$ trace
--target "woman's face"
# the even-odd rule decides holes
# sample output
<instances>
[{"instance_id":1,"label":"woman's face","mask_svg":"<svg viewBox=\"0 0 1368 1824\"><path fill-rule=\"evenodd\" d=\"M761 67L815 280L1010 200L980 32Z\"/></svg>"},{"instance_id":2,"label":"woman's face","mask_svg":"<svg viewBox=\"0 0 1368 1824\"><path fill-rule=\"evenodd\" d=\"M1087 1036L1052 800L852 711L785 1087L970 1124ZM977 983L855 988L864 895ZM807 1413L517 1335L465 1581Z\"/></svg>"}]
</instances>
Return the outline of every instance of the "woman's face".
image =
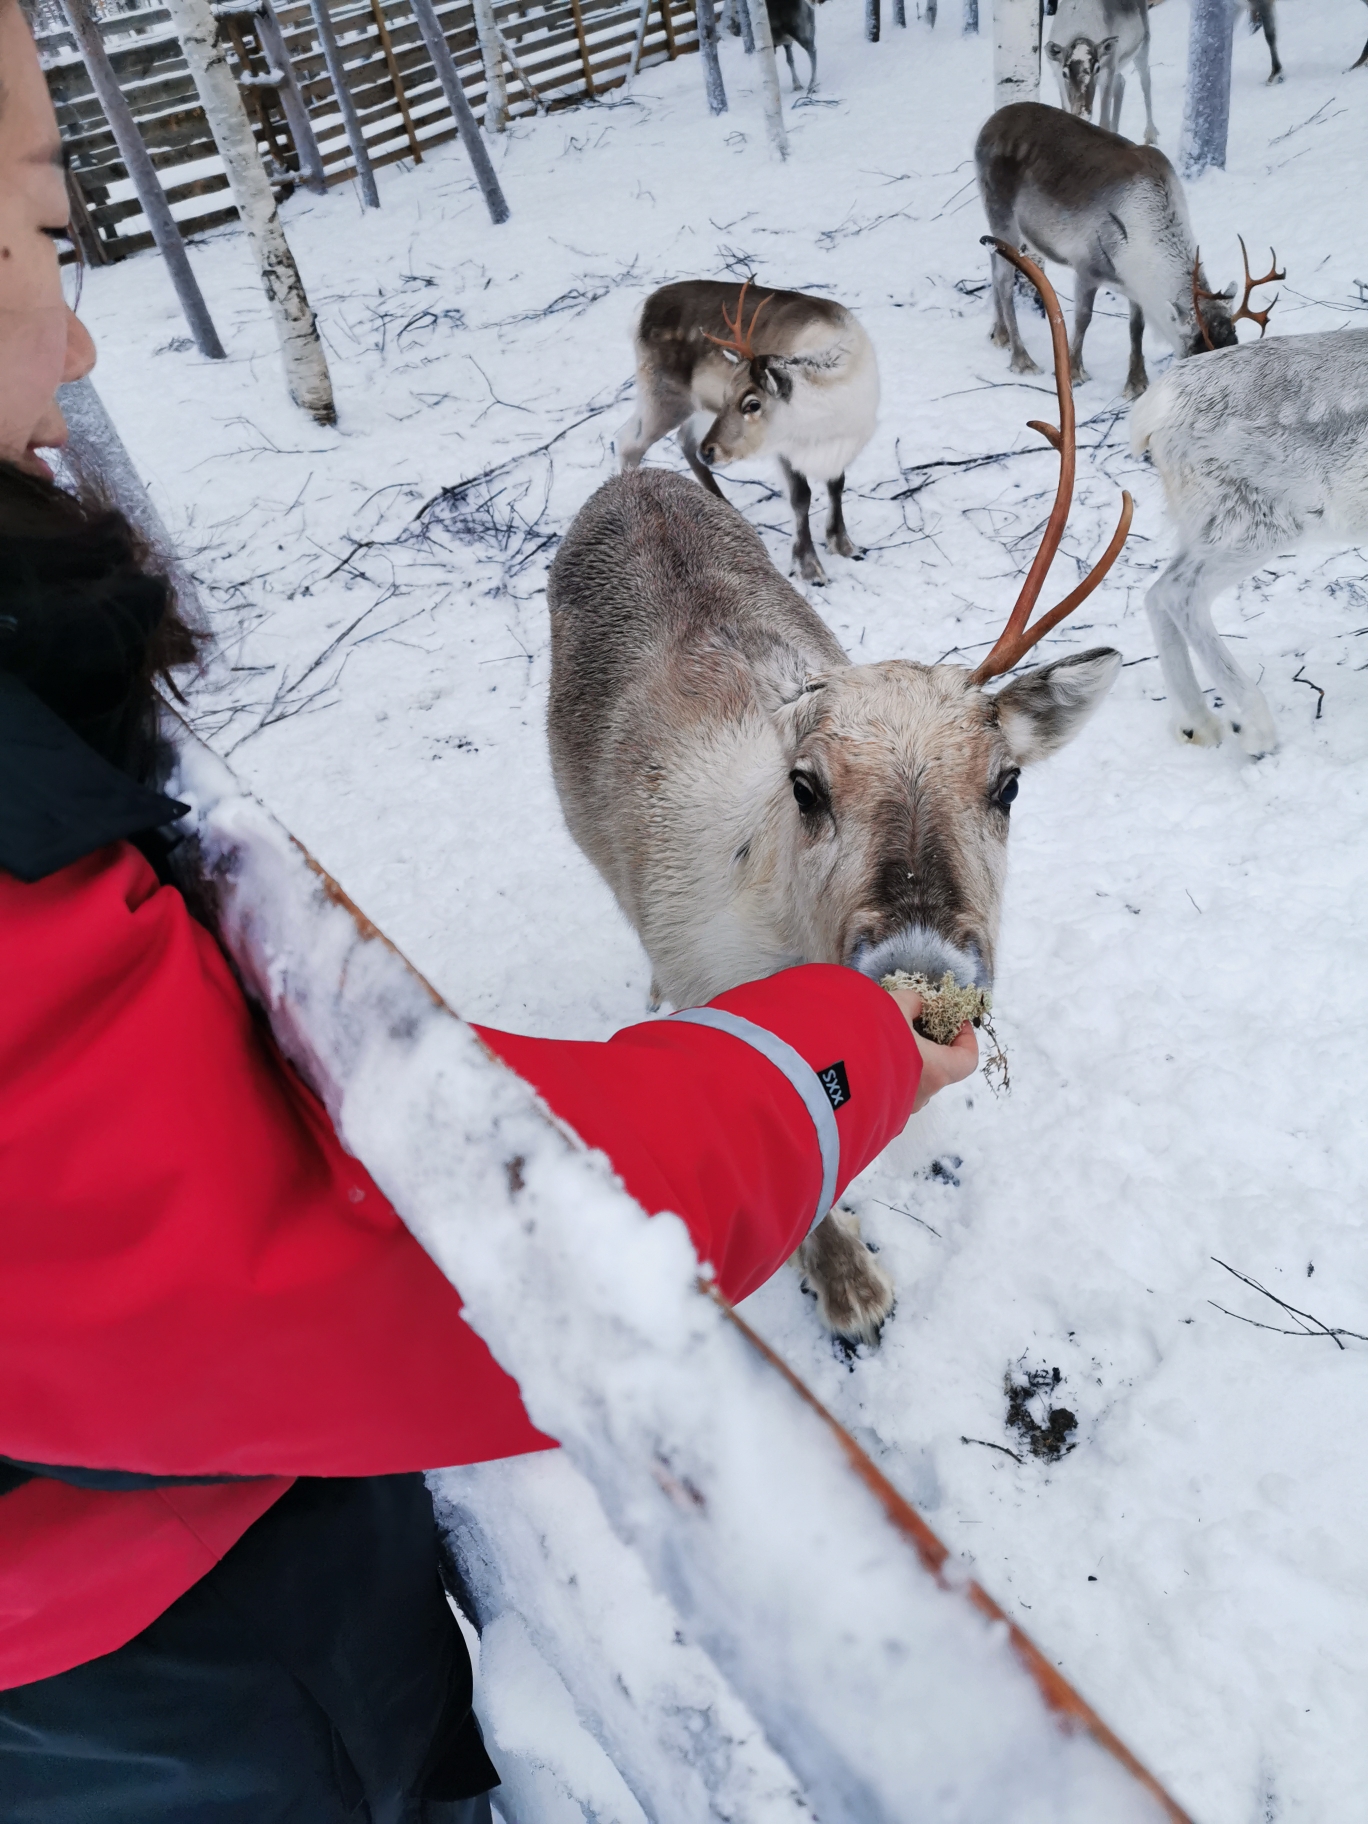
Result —
<instances>
[{"instance_id":1,"label":"woman's face","mask_svg":"<svg viewBox=\"0 0 1368 1824\"><path fill-rule=\"evenodd\" d=\"M33 41L17 0L0 0L0 458L48 478L51 472L35 451L41 447L59 447L66 442L66 426L56 401L57 385L85 376L94 364L95 352L89 334L64 302L56 241L63 239L69 213L58 128Z\"/></svg>"}]
</instances>

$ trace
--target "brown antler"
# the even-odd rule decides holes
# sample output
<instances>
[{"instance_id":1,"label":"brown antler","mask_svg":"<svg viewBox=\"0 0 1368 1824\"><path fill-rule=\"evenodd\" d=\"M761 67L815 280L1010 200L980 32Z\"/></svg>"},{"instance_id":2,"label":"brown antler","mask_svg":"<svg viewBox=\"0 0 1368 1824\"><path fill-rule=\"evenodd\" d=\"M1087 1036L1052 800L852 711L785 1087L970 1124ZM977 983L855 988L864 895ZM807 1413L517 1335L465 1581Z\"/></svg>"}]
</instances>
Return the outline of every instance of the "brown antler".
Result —
<instances>
[{"instance_id":1,"label":"brown antler","mask_svg":"<svg viewBox=\"0 0 1368 1824\"><path fill-rule=\"evenodd\" d=\"M720 338L704 332L706 338L721 347L735 352L739 359L748 361L754 358L756 352L753 346L753 333L759 314L775 294L768 294L757 304L745 329L741 327L746 293L751 282L749 278L742 284L738 297L735 319L729 316L724 303L721 308L724 324L731 333L731 339Z\"/></svg>"},{"instance_id":2,"label":"brown antler","mask_svg":"<svg viewBox=\"0 0 1368 1824\"><path fill-rule=\"evenodd\" d=\"M1248 308L1253 289L1264 284L1283 281L1286 277L1286 271L1276 269L1276 252L1270 248L1271 264L1269 273L1259 278L1251 278L1247 253L1242 237L1237 237L1241 247L1245 282L1243 299L1238 309L1232 313L1232 323L1244 318L1259 323L1261 339L1265 332L1271 310L1278 300L1276 296L1264 311L1253 311Z\"/></svg>"},{"instance_id":3,"label":"brown antler","mask_svg":"<svg viewBox=\"0 0 1368 1824\"><path fill-rule=\"evenodd\" d=\"M1004 630L986 658L972 674L971 682L980 685L1011 670L1024 655L1096 589L1109 571L1123 547L1133 516L1133 498L1125 491L1118 527L1100 560L1072 592L1028 627L1029 619L1063 535L1071 503L1075 473L1075 420L1066 329L1058 300L1050 282L1038 265L1009 244L989 235L983 241L1030 279L1043 301L1051 329L1060 419L1060 428L1038 421L1029 422L1060 454L1060 476L1055 500L1042 542Z\"/></svg>"}]
</instances>

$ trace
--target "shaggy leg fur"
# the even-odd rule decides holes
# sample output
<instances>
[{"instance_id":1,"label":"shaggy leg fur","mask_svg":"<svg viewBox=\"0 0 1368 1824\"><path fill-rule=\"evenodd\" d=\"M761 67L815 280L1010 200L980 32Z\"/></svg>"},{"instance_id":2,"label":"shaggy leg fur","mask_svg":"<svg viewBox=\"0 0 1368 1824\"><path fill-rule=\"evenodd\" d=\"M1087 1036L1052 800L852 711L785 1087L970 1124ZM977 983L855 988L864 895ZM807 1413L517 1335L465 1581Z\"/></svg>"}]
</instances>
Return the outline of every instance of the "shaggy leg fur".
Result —
<instances>
[{"instance_id":1,"label":"shaggy leg fur","mask_svg":"<svg viewBox=\"0 0 1368 1824\"><path fill-rule=\"evenodd\" d=\"M819 586L827 584L828 579L815 550L812 538L809 517L811 501L811 488L806 478L795 470L786 459L780 457L780 465L787 483L795 521L795 535L792 554L793 566L805 580Z\"/></svg>"},{"instance_id":2,"label":"shaggy leg fur","mask_svg":"<svg viewBox=\"0 0 1368 1824\"><path fill-rule=\"evenodd\" d=\"M1223 725L1206 706L1189 657L1189 648L1197 655L1231 710L1231 723L1243 750L1256 758L1278 747L1276 727L1262 691L1235 661L1211 621L1211 603L1222 590L1252 573L1258 562L1215 555L1181 555L1173 560L1147 594L1146 605L1159 646L1159 655L1168 687L1179 708L1175 728L1180 738L1201 745L1215 745L1222 739Z\"/></svg>"},{"instance_id":3,"label":"shaggy leg fur","mask_svg":"<svg viewBox=\"0 0 1368 1824\"><path fill-rule=\"evenodd\" d=\"M825 538L828 550L850 559L861 560L865 554L863 550L855 545L848 534L843 515L843 494L845 478L844 474L828 483L829 509L825 532Z\"/></svg>"},{"instance_id":4,"label":"shaggy leg fur","mask_svg":"<svg viewBox=\"0 0 1368 1824\"><path fill-rule=\"evenodd\" d=\"M817 1297L824 1322L831 1331L849 1343L877 1344L881 1327L894 1308L896 1297L894 1285L860 1238L859 1219L851 1210L833 1209L799 1248L794 1258Z\"/></svg>"},{"instance_id":5,"label":"shaggy leg fur","mask_svg":"<svg viewBox=\"0 0 1368 1824\"><path fill-rule=\"evenodd\" d=\"M995 253L990 256L995 304L995 321L991 339L998 346L1010 346L1012 353L1010 371L1020 373L1038 373L1042 371L1030 355L1020 337L1015 308L1015 287L1016 269ZM990 224L992 232L999 238L1010 243L1019 241L1019 236L999 229L996 224Z\"/></svg>"},{"instance_id":6,"label":"shaggy leg fur","mask_svg":"<svg viewBox=\"0 0 1368 1824\"><path fill-rule=\"evenodd\" d=\"M1086 383L1090 378L1082 365L1082 352L1084 339L1093 313L1097 287L1085 284L1081 278L1077 280L1074 310L1074 327L1070 355L1071 377L1075 385Z\"/></svg>"},{"instance_id":7,"label":"shaggy leg fur","mask_svg":"<svg viewBox=\"0 0 1368 1824\"><path fill-rule=\"evenodd\" d=\"M1132 302L1130 308L1130 362L1124 395L1129 400L1136 399L1148 389L1148 379L1143 354L1144 315L1140 306Z\"/></svg>"}]
</instances>

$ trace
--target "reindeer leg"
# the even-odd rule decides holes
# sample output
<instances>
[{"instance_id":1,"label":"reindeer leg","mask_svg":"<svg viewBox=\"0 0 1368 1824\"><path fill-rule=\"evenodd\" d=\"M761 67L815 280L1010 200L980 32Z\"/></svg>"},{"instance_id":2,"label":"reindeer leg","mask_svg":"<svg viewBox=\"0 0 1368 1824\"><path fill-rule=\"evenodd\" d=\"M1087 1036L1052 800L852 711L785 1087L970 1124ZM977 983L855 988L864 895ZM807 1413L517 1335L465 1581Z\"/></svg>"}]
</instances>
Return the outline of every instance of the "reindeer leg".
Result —
<instances>
[{"instance_id":1,"label":"reindeer leg","mask_svg":"<svg viewBox=\"0 0 1368 1824\"><path fill-rule=\"evenodd\" d=\"M1277 52L1276 24L1273 4L1268 0L1262 0L1258 10L1271 61L1271 72L1267 80L1269 85L1281 83L1284 79L1282 66Z\"/></svg>"},{"instance_id":2,"label":"reindeer leg","mask_svg":"<svg viewBox=\"0 0 1368 1824\"><path fill-rule=\"evenodd\" d=\"M1119 123L1125 87L1125 79L1119 69L1112 72L1101 113L1107 117L1103 123L1114 133L1119 133Z\"/></svg>"},{"instance_id":3,"label":"reindeer leg","mask_svg":"<svg viewBox=\"0 0 1368 1824\"><path fill-rule=\"evenodd\" d=\"M850 540L843 516L843 495L845 478L844 473L828 483L829 509L825 532L825 539L828 550L850 559L861 560L866 554Z\"/></svg>"},{"instance_id":4,"label":"reindeer leg","mask_svg":"<svg viewBox=\"0 0 1368 1824\"><path fill-rule=\"evenodd\" d=\"M706 489L721 499L725 498L711 470L699 457L697 437L694 433L691 415L678 429L677 438L683 453L694 475Z\"/></svg>"},{"instance_id":5,"label":"reindeer leg","mask_svg":"<svg viewBox=\"0 0 1368 1824\"><path fill-rule=\"evenodd\" d=\"M646 452L661 438L687 420L694 409L689 395L681 397L673 391L661 391L651 386L649 378L638 373L638 409L619 430L615 439L621 470L625 472L637 468Z\"/></svg>"},{"instance_id":6,"label":"reindeer leg","mask_svg":"<svg viewBox=\"0 0 1368 1824\"><path fill-rule=\"evenodd\" d=\"M1152 112L1151 79L1149 60L1149 45L1147 40L1141 44L1134 59L1134 65L1139 75L1146 116L1146 125L1144 139L1146 145L1157 145L1159 137Z\"/></svg>"},{"instance_id":7,"label":"reindeer leg","mask_svg":"<svg viewBox=\"0 0 1368 1824\"><path fill-rule=\"evenodd\" d=\"M1244 751L1255 759L1272 752L1279 746L1276 725L1262 690L1237 662L1215 628L1210 609L1216 595L1254 572L1262 555L1234 558L1223 552L1190 560L1192 583L1186 598L1186 623L1179 623L1188 643L1230 708L1231 725Z\"/></svg>"},{"instance_id":8,"label":"reindeer leg","mask_svg":"<svg viewBox=\"0 0 1368 1824\"><path fill-rule=\"evenodd\" d=\"M1123 396L1130 400L1136 399L1147 390L1148 380L1143 354L1144 314L1140 305L1132 301L1130 307L1130 364Z\"/></svg>"},{"instance_id":9,"label":"reindeer leg","mask_svg":"<svg viewBox=\"0 0 1368 1824\"><path fill-rule=\"evenodd\" d=\"M790 73L793 92L798 92L799 82L797 76L792 41L785 41L784 48L787 63Z\"/></svg>"},{"instance_id":10,"label":"reindeer leg","mask_svg":"<svg viewBox=\"0 0 1368 1824\"><path fill-rule=\"evenodd\" d=\"M1084 369L1082 363L1083 342L1093 314L1097 286L1085 280L1076 272L1076 285L1074 309L1074 330L1070 354L1071 378L1075 385L1087 383L1090 377Z\"/></svg>"},{"instance_id":11,"label":"reindeer leg","mask_svg":"<svg viewBox=\"0 0 1368 1824\"><path fill-rule=\"evenodd\" d=\"M806 581L821 586L829 581L817 555L812 538L809 517L811 498L811 488L806 478L781 456L779 460L788 488L795 521L795 534L792 555L792 565Z\"/></svg>"},{"instance_id":12,"label":"reindeer leg","mask_svg":"<svg viewBox=\"0 0 1368 1824\"><path fill-rule=\"evenodd\" d=\"M882 1325L893 1310L896 1294L893 1282L861 1240L858 1216L846 1209L833 1209L801 1245L793 1257L818 1299L822 1317L828 1328L844 1341L876 1345Z\"/></svg>"},{"instance_id":13,"label":"reindeer leg","mask_svg":"<svg viewBox=\"0 0 1368 1824\"><path fill-rule=\"evenodd\" d=\"M1186 618L1186 600L1191 581L1185 557L1176 557L1147 592L1145 606L1158 646L1158 654L1167 689L1174 708L1172 725L1177 738L1198 746L1219 746L1224 732L1222 724L1206 705L1193 668L1180 623Z\"/></svg>"},{"instance_id":14,"label":"reindeer leg","mask_svg":"<svg viewBox=\"0 0 1368 1824\"><path fill-rule=\"evenodd\" d=\"M1017 373L1037 373L1041 371L1022 342L1017 321L1014 296L1015 268L993 252L991 259L996 315L992 339L997 346L1009 345L1012 352L1010 370ZM1000 233L998 238L1009 239L1008 234Z\"/></svg>"}]
</instances>

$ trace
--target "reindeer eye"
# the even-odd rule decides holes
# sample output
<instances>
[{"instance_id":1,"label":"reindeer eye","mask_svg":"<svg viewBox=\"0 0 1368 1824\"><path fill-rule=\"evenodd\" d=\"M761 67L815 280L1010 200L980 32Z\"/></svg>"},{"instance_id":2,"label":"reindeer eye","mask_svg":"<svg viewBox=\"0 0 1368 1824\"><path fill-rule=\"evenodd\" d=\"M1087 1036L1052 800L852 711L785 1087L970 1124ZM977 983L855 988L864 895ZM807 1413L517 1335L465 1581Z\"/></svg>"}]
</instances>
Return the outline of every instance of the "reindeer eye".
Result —
<instances>
[{"instance_id":1,"label":"reindeer eye","mask_svg":"<svg viewBox=\"0 0 1368 1824\"><path fill-rule=\"evenodd\" d=\"M763 404L756 395L750 395L743 400L740 408L743 415L751 416L759 414Z\"/></svg>"},{"instance_id":2,"label":"reindeer eye","mask_svg":"<svg viewBox=\"0 0 1368 1824\"><path fill-rule=\"evenodd\" d=\"M794 799L802 813L807 814L818 808L820 802L818 793L806 776L796 772L790 775L792 783Z\"/></svg>"},{"instance_id":3,"label":"reindeer eye","mask_svg":"<svg viewBox=\"0 0 1368 1824\"><path fill-rule=\"evenodd\" d=\"M1008 808L1018 795L1019 787L1019 776L1015 773L1011 773L999 784L995 797L997 804L1004 808Z\"/></svg>"}]
</instances>

